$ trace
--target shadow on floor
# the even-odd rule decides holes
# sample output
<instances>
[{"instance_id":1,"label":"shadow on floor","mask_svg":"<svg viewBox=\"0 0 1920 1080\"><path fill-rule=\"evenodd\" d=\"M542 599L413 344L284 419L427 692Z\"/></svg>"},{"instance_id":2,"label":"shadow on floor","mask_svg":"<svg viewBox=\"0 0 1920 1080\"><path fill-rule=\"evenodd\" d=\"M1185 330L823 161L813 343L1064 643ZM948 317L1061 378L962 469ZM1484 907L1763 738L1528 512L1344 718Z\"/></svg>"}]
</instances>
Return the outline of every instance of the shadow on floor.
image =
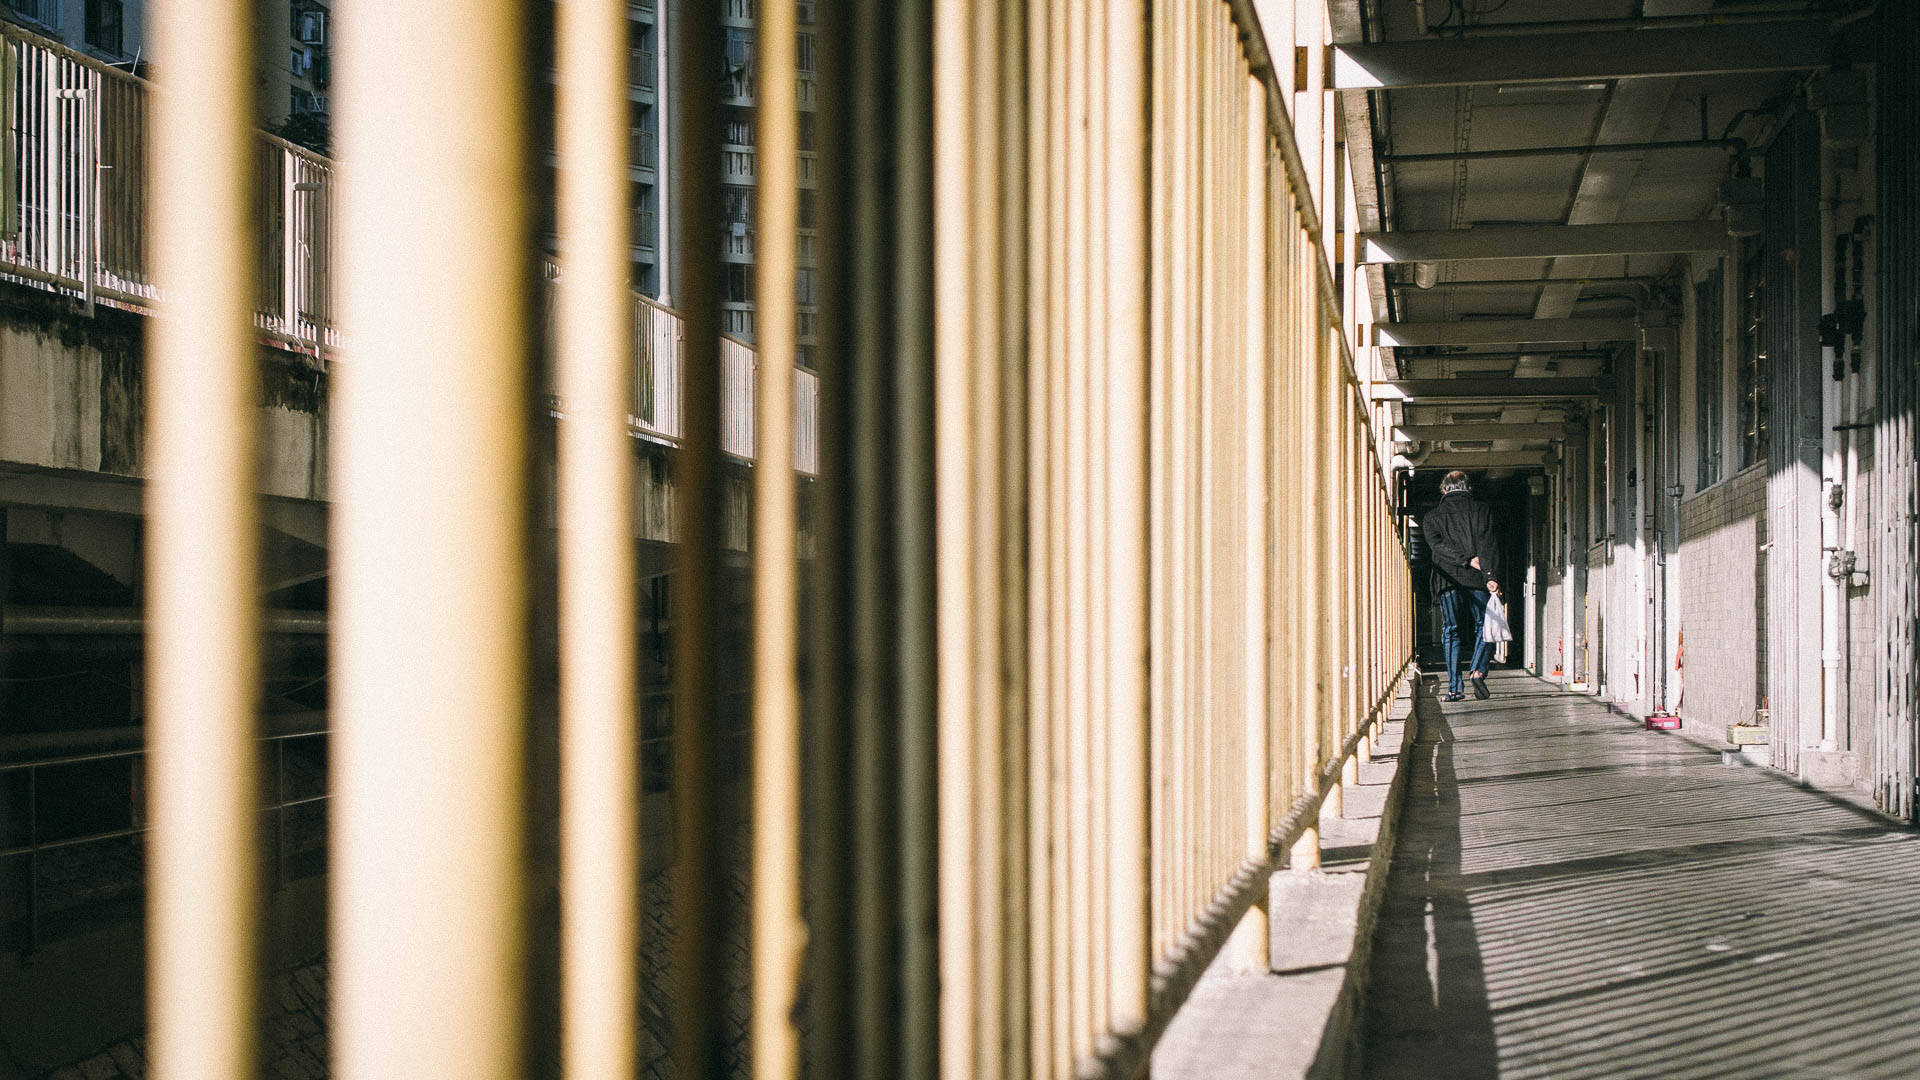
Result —
<instances>
[{"instance_id":1,"label":"shadow on floor","mask_svg":"<svg viewBox=\"0 0 1920 1080\"><path fill-rule=\"evenodd\" d=\"M1392 1052L1377 1055L1380 1061L1407 1062L1414 1071L1386 1072L1384 1076L1434 1076L1433 1067L1444 1063L1446 1076L1470 1080L1498 1076L1493 1030L1479 940L1461 874L1462 844L1459 783L1454 762L1455 736L1437 702L1423 703L1417 739L1407 756L1409 786L1374 945L1372 989L1367 1007L1393 1019L1390 1025L1370 1018L1364 1030L1393 1040ZM1368 1061L1376 1058L1373 1045L1368 1045Z\"/></svg>"},{"instance_id":2,"label":"shadow on floor","mask_svg":"<svg viewBox=\"0 0 1920 1080\"><path fill-rule=\"evenodd\" d=\"M1492 701L1455 703L1424 725L1375 945L1364 1069L1369 1077L1474 1080L1482 1078L1895 1078L1920 1074L1920 848L1920 835L1756 768L1721 766L1712 751L1666 734L1643 731L1591 701L1525 677L1496 678Z\"/></svg>"}]
</instances>

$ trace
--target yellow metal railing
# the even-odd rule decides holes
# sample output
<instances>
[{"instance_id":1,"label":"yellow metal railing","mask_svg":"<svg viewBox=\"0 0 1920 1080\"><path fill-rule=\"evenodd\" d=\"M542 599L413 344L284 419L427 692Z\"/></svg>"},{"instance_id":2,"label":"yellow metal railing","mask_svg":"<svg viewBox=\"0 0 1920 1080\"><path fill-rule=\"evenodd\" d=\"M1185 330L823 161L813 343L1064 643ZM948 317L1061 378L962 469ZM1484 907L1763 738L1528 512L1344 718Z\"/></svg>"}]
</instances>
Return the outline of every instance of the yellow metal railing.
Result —
<instances>
[{"instance_id":1,"label":"yellow metal railing","mask_svg":"<svg viewBox=\"0 0 1920 1080\"><path fill-rule=\"evenodd\" d=\"M724 1070L730 793L743 786L751 843L751 1064L757 1076L980 1077L1134 1076L1202 970L1225 947L1241 967L1265 967L1264 882L1280 866L1317 867L1320 817L1333 814L1410 667L1410 584L1365 386L1376 365L1352 348L1365 291L1331 272L1351 260L1351 184L1321 63L1328 36L1323 8L1221 0L1085 0L1033 10L978 0L810 5L819 52L818 315L823 374L817 432L794 407L800 168L795 0L759 2L758 359L742 368L723 347L720 258L684 260L676 382L645 384L620 275L625 253L624 2L572 0L559 16L560 276L555 351L564 408L557 460L561 1050L568 1076L628 1075L634 1068L638 873L630 385L674 397L672 608L675 1075L713 1078ZM531 543L540 523L529 398L539 288L524 261L533 215L520 181L535 140L514 71L527 53L524 4L448 0L345 23L339 50L340 389L333 404L334 1068L339 1077L516 1076L531 1043L529 716L536 710ZM162 1080L243 1075L251 1068L251 863L235 830L253 800L246 686L254 671L243 469L249 445L247 142L243 98L220 98L246 68L217 38L245 6L209 0L163 25L171 97L154 135L163 156L156 271L179 315L157 347L153 403L155 628L155 1043ZM719 244L722 223L721 0L688 0L675 19L676 251ZM722 405L728 382L754 381L769 410L744 437L777 460L817 433L820 477L804 498L790 469L752 472L750 662L727 667L726 447L744 436ZM732 785L721 696L752 687L751 783ZM201 234L185 228L206 190L233 195Z\"/></svg>"},{"instance_id":2,"label":"yellow metal railing","mask_svg":"<svg viewBox=\"0 0 1920 1080\"><path fill-rule=\"evenodd\" d=\"M1408 661L1406 569L1350 349L1350 300L1335 291L1330 266L1344 181L1330 94L1294 86L1297 43L1310 89L1327 29L1318 5L1274 5L1293 25L1259 27L1251 5L1178 1L1068 5L1010 23L992 4L942 4L936 30L940 509L941 956L943 1076L1136 1074L1164 1023L1231 931L1239 964L1265 970L1265 912L1246 913L1289 848L1293 867L1318 866L1317 817L1334 814ZM1024 231L1025 266L999 258L996 230ZM1003 156L1021 151L1031 164L1020 190L1003 182ZM1002 304L1001 281L1025 273L1025 309ZM1005 105L1025 94L1026 132L1005 125ZM1288 58L1277 83L1272 54Z\"/></svg>"}]
</instances>

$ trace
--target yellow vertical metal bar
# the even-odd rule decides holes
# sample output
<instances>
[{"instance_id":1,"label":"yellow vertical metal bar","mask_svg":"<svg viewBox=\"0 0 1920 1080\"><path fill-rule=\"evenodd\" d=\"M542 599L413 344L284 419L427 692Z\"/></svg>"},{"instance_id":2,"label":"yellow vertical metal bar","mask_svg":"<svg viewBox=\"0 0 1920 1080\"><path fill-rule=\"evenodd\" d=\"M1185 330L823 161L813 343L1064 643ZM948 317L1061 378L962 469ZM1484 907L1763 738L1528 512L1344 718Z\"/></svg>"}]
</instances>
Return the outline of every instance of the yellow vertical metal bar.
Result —
<instances>
[{"instance_id":1,"label":"yellow vertical metal bar","mask_svg":"<svg viewBox=\"0 0 1920 1080\"><path fill-rule=\"evenodd\" d=\"M938 558L939 837L940 1075L951 1080L975 1076L981 981L973 943L982 892L974 877L987 869L976 862L974 816L978 812L974 745L979 706L970 637L975 629L966 604L981 602L973 564L977 548L974 455L983 451L969 441L992 436L978 429L968 365L991 366L970 354L977 345L968 307L973 300L968 243L972 226L968 110L969 65L982 59L970 55L969 3L950 0L934 6L934 94L936 431Z\"/></svg>"},{"instance_id":2,"label":"yellow vertical metal bar","mask_svg":"<svg viewBox=\"0 0 1920 1080\"><path fill-rule=\"evenodd\" d=\"M1092 846L1090 672L1090 518L1087 503L1089 485L1088 314L1087 125L1089 5L1082 0L1068 6L1067 136L1063 148L1066 161L1066 252L1067 322L1066 351L1067 407L1066 424L1068 656L1069 660L1067 770L1069 825L1073 1059L1077 1061L1091 1052L1096 1031L1092 881L1095 854Z\"/></svg>"},{"instance_id":3,"label":"yellow vertical metal bar","mask_svg":"<svg viewBox=\"0 0 1920 1080\"><path fill-rule=\"evenodd\" d=\"M1164 884L1169 934L1177 936L1185 927L1188 912L1186 884L1190 850L1188 815L1190 762L1188 736L1191 714L1187 699L1186 655L1190 645L1185 618L1192 583L1186 572L1186 420L1185 392L1191 312L1195 309L1192 238L1195 164L1192 125L1193 52L1192 47L1193 0L1171 0L1172 69L1167 80L1170 106L1172 211L1166 256L1172 268L1167 359L1164 390L1166 419L1163 433L1166 551L1160 590L1166 636L1167 782L1167 852Z\"/></svg>"},{"instance_id":4,"label":"yellow vertical metal bar","mask_svg":"<svg viewBox=\"0 0 1920 1080\"><path fill-rule=\"evenodd\" d=\"M1003 241L1002 174L1005 143L1002 64L1003 8L992 3L970 4L969 133L969 224L955 263L969 267L973 345L963 359L974 403L968 429L974 492L971 582L963 602L973 623L967 639L973 664L967 676L977 700L971 755L976 791L974 820L977 908L973 931L977 1012L972 1077L1006 1069L1008 1023L1004 973L1008 952L1003 930L1008 903L1009 859L1002 826L1012 806L1003 785L1006 727L1005 702L1010 669L1005 658L1009 571L1000 560L1008 549L1007 534L1017 528L1002 492L1009 447L1007 406L1001 348L1014 313L1003 311L1006 250Z\"/></svg>"},{"instance_id":5,"label":"yellow vertical metal bar","mask_svg":"<svg viewBox=\"0 0 1920 1080\"><path fill-rule=\"evenodd\" d=\"M1243 585L1246 592L1240 629L1244 696L1242 704L1244 785L1241 858L1265 860L1271 823L1270 762L1271 682L1269 672L1268 452L1271 441L1267 348L1269 315L1267 305L1267 135L1264 85L1255 77L1243 76L1242 166L1243 262L1239 280L1246 300L1242 312L1242 385L1235 391L1243 396L1243 464L1241 500L1247 515L1242 529ZM1234 965L1245 971L1265 972L1269 967L1267 911L1264 896L1246 916L1236 934L1238 954Z\"/></svg>"},{"instance_id":6,"label":"yellow vertical metal bar","mask_svg":"<svg viewBox=\"0 0 1920 1080\"><path fill-rule=\"evenodd\" d=\"M1150 82L1152 166L1149 203L1153 217L1148 268L1153 276L1149 312L1153 323L1149 378L1147 452L1151 514L1147 576L1149 635L1149 706L1151 717L1150 776L1150 893L1154 956L1163 955L1173 941L1173 920L1169 909L1168 867L1171 845L1169 835L1169 681L1165 658L1170 654L1166 580L1169 522L1166 438L1169 405L1166 389L1171 350L1173 273L1171 192L1176 161L1172 137L1172 108L1169 98L1178 59L1172 38L1174 16L1169 4L1155 4L1152 9Z\"/></svg>"},{"instance_id":7,"label":"yellow vertical metal bar","mask_svg":"<svg viewBox=\"0 0 1920 1080\"><path fill-rule=\"evenodd\" d=\"M1211 872L1217 855L1215 783L1217 772L1212 662L1215 567L1210 491L1215 467L1216 416L1209 400L1220 295L1218 278L1218 212L1220 168L1216 130L1218 119L1217 82L1218 64L1217 5L1202 6L1199 39L1201 75L1197 132L1201 165L1198 244L1199 308L1196 312L1189 403L1193 418L1191 510L1193 583L1191 613L1194 646L1192 711L1195 736L1195 859L1190 885L1189 912L1199 911L1209 896Z\"/></svg>"},{"instance_id":8,"label":"yellow vertical metal bar","mask_svg":"<svg viewBox=\"0 0 1920 1080\"><path fill-rule=\"evenodd\" d=\"M1325 748L1324 715L1327 703L1324 620L1326 587L1322 519L1326 513L1327 488L1324 481L1327 453L1324 425L1326 368L1313 265L1313 247L1300 236L1294 256L1299 300L1296 346L1301 356L1300 415L1302 508L1300 588L1302 602L1299 663L1303 684L1299 702L1302 737L1301 783L1306 793L1317 793ZM1320 866L1318 815L1293 847L1290 865L1297 870L1314 870Z\"/></svg>"},{"instance_id":9,"label":"yellow vertical metal bar","mask_svg":"<svg viewBox=\"0 0 1920 1080\"><path fill-rule=\"evenodd\" d=\"M1050 695L1049 785L1052 823L1049 859L1052 885L1052 921L1058 931L1052 940L1053 1028L1052 1064L1055 1077L1071 1075L1079 1042L1079 1003L1085 995L1076 967L1078 915L1074 885L1077 818L1072 807L1073 683L1079 670L1073 650L1080 644L1072 618L1074 560L1072 547L1073 477L1071 470L1072 364L1069 351L1075 307L1070 270L1074 251L1068 211L1073 195L1069 157L1064 151L1073 125L1071 88L1074 57L1070 14L1057 5L1049 6L1047 164L1050 195L1048 212L1051 259L1046 273L1051 300L1047 336L1048 392L1049 558L1053 572L1049 587L1050 670L1053 682Z\"/></svg>"},{"instance_id":10,"label":"yellow vertical metal bar","mask_svg":"<svg viewBox=\"0 0 1920 1080\"><path fill-rule=\"evenodd\" d=\"M1049 9L1029 12L1027 44L1027 203L1031 221L1048 223L1029 230L1027 242L1027 306L1028 590L1028 848L1029 1020L1028 1064L1036 1080L1057 1076L1055 1010L1060 988L1055 976L1055 940L1064 929L1055 919L1053 839L1059 824L1053 801L1052 731L1059 717L1052 707L1054 672L1052 584L1058 568L1053 558L1052 418L1048 407L1054 387L1049 355L1056 300L1050 269L1054 254L1052 218L1053 183L1049 139L1054 103L1050 58L1055 26Z\"/></svg>"},{"instance_id":11,"label":"yellow vertical metal bar","mask_svg":"<svg viewBox=\"0 0 1920 1080\"><path fill-rule=\"evenodd\" d=\"M1297 517L1289 497L1294 462L1291 402L1299 387L1291 366L1294 352L1290 346L1292 295L1289 263L1291 216L1284 169L1275 166L1276 149L1265 142L1266 182L1261 194L1268 216L1266 267L1263 276L1269 311L1268 346L1260 361L1272 386L1268 418L1271 468L1266 489L1267 509L1264 519L1271 538L1268 628L1270 643L1272 752L1270 816L1277 819L1292 802L1296 773L1293 758L1296 746L1291 711L1297 685L1292 655L1296 623L1293 606L1297 594L1292 573L1297 558L1292 529Z\"/></svg>"},{"instance_id":12,"label":"yellow vertical metal bar","mask_svg":"<svg viewBox=\"0 0 1920 1080\"><path fill-rule=\"evenodd\" d=\"M1343 398L1343 413L1347 419L1347 439L1343 454L1346 465L1345 497L1342 504L1342 550L1345 563L1341 575L1346 611L1342 626L1347 660L1346 670L1348 690L1342 746L1360 730L1367 706L1364 625L1361 603L1365 595L1362 519L1366 494L1363 484L1364 431L1356 398L1357 388L1348 382ZM1343 784L1358 784L1360 756L1349 755L1343 764Z\"/></svg>"},{"instance_id":13,"label":"yellow vertical metal bar","mask_svg":"<svg viewBox=\"0 0 1920 1080\"><path fill-rule=\"evenodd\" d=\"M231 1L157 6L155 34L166 82L155 100L154 276L168 290L169 304L153 327L147 430L150 477L147 511L150 876L148 993L153 1074L163 1080L249 1080L258 1070L256 1003L259 987L256 709L260 690L256 497L258 361L251 327L252 304L253 36L251 7Z\"/></svg>"},{"instance_id":14,"label":"yellow vertical metal bar","mask_svg":"<svg viewBox=\"0 0 1920 1080\"><path fill-rule=\"evenodd\" d=\"M1206 358L1202 352L1210 292L1206 283L1209 253L1205 230L1213 223L1205 205L1212 191L1212 174L1208 169L1208 78L1212 72L1206 35L1207 3L1194 12L1194 84L1192 88L1194 179L1194 232L1187 241L1193 246L1197 304L1188 317L1187 360L1181 372L1181 414L1185 423L1180 445L1186 460L1181 491L1181 515L1187 531L1181 575L1186 602L1181 605L1181 639L1185 644L1183 709L1187 712L1187 877L1181 909L1184 920L1190 920L1203 903L1206 830L1206 715L1201 707L1206 686L1200 674L1200 617L1206 580L1200 547L1205 538L1200 533L1200 503L1203 499L1201 441L1204 422L1200 400L1200 370Z\"/></svg>"},{"instance_id":15,"label":"yellow vertical metal bar","mask_svg":"<svg viewBox=\"0 0 1920 1080\"><path fill-rule=\"evenodd\" d=\"M637 1065L639 847L633 457L628 429L634 356L628 220L627 10L624 0L573 0L558 7L557 137L559 153L558 202L562 267L556 335L560 412L557 482L560 598L562 1062L569 1079L629 1075Z\"/></svg>"},{"instance_id":16,"label":"yellow vertical metal bar","mask_svg":"<svg viewBox=\"0 0 1920 1080\"><path fill-rule=\"evenodd\" d=\"M1324 293L1315 309L1317 327L1316 342L1323 381L1323 434L1328 446L1324 460L1321 522L1322 574L1320 582L1330 639L1323 654L1327 695L1323 706L1324 752L1327 762L1334 765L1344 743L1348 681L1344 678L1347 643L1345 631L1345 584L1340 578L1344 565L1341 543L1347 493L1345 489L1349 443L1343 378L1339 361L1337 321L1327 318ZM1344 815L1342 776L1336 771L1323 807L1323 817L1339 818ZM1317 263L1322 257L1319 252L1312 253Z\"/></svg>"},{"instance_id":17,"label":"yellow vertical metal bar","mask_svg":"<svg viewBox=\"0 0 1920 1080\"><path fill-rule=\"evenodd\" d=\"M1321 335L1330 381L1328 402L1329 498L1321 504L1325 518L1330 615L1329 684L1332 694L1328 712L1329 734L1327 747L1329 755L1342 755L1351 714L1352 688L1349 586L1352 571L1347 548L1347 521L1351 511L1352 419L1338 353L1340 326L1321 314ZM1342 756L1322 813L1335 819L1344 816L1344 793L1351 759Z\"/></svg>"},{"instance_id":18,"label":"yellow vertical metal bar","mask_svg":"<svg viewBox=\"0 0 1920 1080\"><path fill-rule=\"evenodd\" d=\"M343 251L356 272L343 279L342 335L352 348L339 368L333 405L335 752L332 894L335 1075L348 1079L440 1075L507 1080L522 1063L526 664L528 273L527 139L523 80L501 77L523 66L523 5L502 0L472 0L453 12L423 4L342 14L338 87ZM461 57L462 63L425 75L421 57Z\"/></svg>"},{"instance_id":19,"label":"yellow vertical metal bar","mask_svg":"<svg viewBox=\"0 0 1920 1080\"><path fill-rule=\"evenodd\" d=\"M795 0L760 0L756 226L756 369L754 503L752 546L752 708L753 712L751 1061L755 1080L791 1080L799 1075L799 1033L795 1026L805 939L800 890L800 704L798 678L798 528L793 450L793 389L798 316L796 292L799 216L798 20Z\"/></svg>"},{"instance_id":20,"label":"yellow vertical metal bar","mask_svg":"<svg viewBox=\"0 0 1920 1080\"><path fill-rule=\"evenodd\" d=\"M1087 401L1088 684L1089 870L1092 1011L1097 1031L1105 1030L1111 1015L1112 909L1110 891L1113 851L1110 845L1110 756L1113 659L1109 619L1113 585L1108 561L1110 536L1109 499L1114 463L1108 458L1109 398L1107 271L1106 171L1113 155L1107 143L1106 33L1113 14L1104 0L1087 5L1086 151L1083 160L1086 208L1087 308L1086 333Z\"/></svg>"},{"instance_id":21,"label":"yellow vertical metal bar","mask_svg":"<svg viewBox=\"0 0 1920 1080\"><path fill-rule=\"evenodd\" d=\"M1147 6L1143 0L1109 0L1104 31L1104 242L1101 254L1107 321L1103 362L1107 375L1105 466L1108 472L1106 519L1107 644L1110 651L1107 750L1108 994L1109 1026L1116 1033L1134 1033L1146 1028L1151 960L1149 870L1148 613L1148 277L1143 271L1150 257Z\"/></svg>"}]
</instances>

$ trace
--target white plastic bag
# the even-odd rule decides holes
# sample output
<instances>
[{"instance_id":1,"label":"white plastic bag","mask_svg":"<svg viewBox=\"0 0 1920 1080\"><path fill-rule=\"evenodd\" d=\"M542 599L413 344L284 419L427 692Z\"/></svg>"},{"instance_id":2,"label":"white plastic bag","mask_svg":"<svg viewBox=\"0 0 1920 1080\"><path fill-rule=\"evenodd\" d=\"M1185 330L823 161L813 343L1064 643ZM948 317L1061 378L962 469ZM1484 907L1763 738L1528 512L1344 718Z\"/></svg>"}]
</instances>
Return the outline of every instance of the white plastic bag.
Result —
<instances>
[{"instance_id":1,"label":"white plastic bag","mask_svg":"<svg viewBox=\"0 0 1920 1080\"><path fill-rule=\"evenodd\" d=\"M1482 634L1484 640L1488 642L1507 642L1512 640L1511 634L1504 606L1498 595L1491 595L1488 600Z\"/></svg>"}]
</instances>

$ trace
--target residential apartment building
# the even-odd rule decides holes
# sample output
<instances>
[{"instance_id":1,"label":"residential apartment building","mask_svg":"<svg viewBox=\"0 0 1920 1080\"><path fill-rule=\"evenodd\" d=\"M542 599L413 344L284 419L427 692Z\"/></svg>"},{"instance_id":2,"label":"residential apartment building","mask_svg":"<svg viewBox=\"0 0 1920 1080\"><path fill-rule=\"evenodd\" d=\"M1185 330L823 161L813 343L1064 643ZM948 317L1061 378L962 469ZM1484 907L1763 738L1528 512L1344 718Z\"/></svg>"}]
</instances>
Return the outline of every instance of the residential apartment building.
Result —
<instances>
[{"instance_id":1,"label":"residential apartment building","mask_svg":"<svg viewBox=\"0 0 1920 1080\"><path fill-rule=\"evenodd\" d=\"M145 0L0 0L0 17L21 23L74 49L115 65L129 66L141 59L145 42Z\"/></svg>"},{"instance_id":2,"label":"residential apartment building","mask_svg":"<svg viewBox=\"0 0 1920 1080\"><path fill-rule=\"evenodd\" d=\"M756 0L726 0L724 7L726 76L724 86L726 116L723 170L727 229L723 244L726 267L724 282L724 330L751 342L755 334L754 285L755 233L753 189L756 183L756 63L757 37ZM802 364L812 366L815 345L814 320L817 312L813 263L815 254L817 158L815 149L817 73L811 4L799 4L801 30L797 44L800 75L797 97L801 110L799 134L801 152L800 259L796 285L799 304L799 357Z\"/></svg>"},{"instance_id":3,"label":"residential apartment building","mask_svg":"<svg viewBox=\"0 0 1920 1080\"><path fill-rule=\"evenodd\" d=\"M260 50L259 106L263 119L271 126L289 125L293 135L308 131L325 132L330 111L332 16L329 0L264 0L259 6ZM298 141L316 141L309 136Z\"/></svg>"},{"instance_id":4,"label":"residential apartment building","mask_svg":"<svg viewBox=\"0 0 1920 1080\"><path fill-rule=\"evenodd\" d=\"M631 0L629 7L630 47L629 98L632 104L631 149L629 167L632 187L633 224L631 238L634 288L645 295L665 301L670 300L665 259L669 239L663 208L664 170L661 163L666 160L663 118L669 96L665 54L660 46L667 17L655 0Z\"/></svg>"}]
</instances>

